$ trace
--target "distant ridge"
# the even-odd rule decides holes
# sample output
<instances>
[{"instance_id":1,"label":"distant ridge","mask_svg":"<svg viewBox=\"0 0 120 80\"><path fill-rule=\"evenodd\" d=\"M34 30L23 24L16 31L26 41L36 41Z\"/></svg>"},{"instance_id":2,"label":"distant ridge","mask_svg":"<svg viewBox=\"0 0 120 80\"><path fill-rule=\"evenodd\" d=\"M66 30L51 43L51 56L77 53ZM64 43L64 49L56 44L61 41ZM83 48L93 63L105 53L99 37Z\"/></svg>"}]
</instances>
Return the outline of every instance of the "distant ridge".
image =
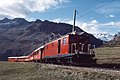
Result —
<instances>
[{"instance_id":1,"label":"distant ridge","mask_svg":"<svg viewBox=\"0 0 120 80\"><path fill-rule=\"evenodd\" d=\"M108 47L120 47L120 32L119 32L113 36L115 37L110 41L105 43L103 46Z\"/></svg>"},{"instance_id":2,"label":"distant ridge","mask_svg":"<svg viewBox=\"0 0 120 80\"><path fill-rule=\"evenodd\" d=\"M95 37L104 41L108 41L112 40L114 36L110 34L104 33L97 33L99 34L94 34Z\"/></svg>"}]
</instances>

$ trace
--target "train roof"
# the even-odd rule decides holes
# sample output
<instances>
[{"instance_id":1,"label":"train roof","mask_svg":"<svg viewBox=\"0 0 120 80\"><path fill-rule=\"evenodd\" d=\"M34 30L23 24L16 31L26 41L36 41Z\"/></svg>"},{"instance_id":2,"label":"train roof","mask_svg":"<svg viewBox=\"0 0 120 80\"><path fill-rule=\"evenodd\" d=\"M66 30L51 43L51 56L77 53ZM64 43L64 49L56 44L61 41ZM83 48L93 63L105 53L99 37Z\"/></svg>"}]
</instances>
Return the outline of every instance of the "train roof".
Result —
<instances>
[{"instance_id":1,"label":"train roof","mask_svg":"<svg viewBox=\"0 0 120 80\"><path fill-rule=\"evenodd\" d=\"M54 39L49 42L45 44L44 45L44 46L53 42L57 40L59 40L66 37L70 35L74 35L77 34L81 36L82 35L86 33L87 32L79 32L81 33L75 32L71 32L73 33L69 33L65 35L60 37L61 38Z\"/></svg>"},{"instance_id":2,"label":"train roof","mask_svg":"<svg viewBox=\"0 0 120 80\"><path fill-rule=\"evenodd\" d=\"M21 56L19 57L7 57L10 58L27 58L29 56Z\"/></svg>"},{"instance_id":3,"label":"train roof","mask_svg":"<svg viewBox=\"0 0 120 80\"><path fill-rule=\"evenodd\" d=\"M36 51L45 47L45 45L43 45L41 46L32 52L36 52Z\"/></svg>"}]
</instances>

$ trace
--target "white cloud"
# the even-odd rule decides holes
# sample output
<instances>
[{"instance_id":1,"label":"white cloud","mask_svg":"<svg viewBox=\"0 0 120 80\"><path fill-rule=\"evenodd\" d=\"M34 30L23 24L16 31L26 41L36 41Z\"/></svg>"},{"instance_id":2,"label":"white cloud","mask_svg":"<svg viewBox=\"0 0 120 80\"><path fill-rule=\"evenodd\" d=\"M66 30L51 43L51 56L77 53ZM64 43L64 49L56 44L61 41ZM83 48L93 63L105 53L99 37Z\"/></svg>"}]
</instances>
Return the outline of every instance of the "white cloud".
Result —
<instances>
[{"instance_id":1,"label":"white cloud","mask_svg":"<svg viewBox=\"0 0 120 80\"><path fill-rule=\"evenodd\" d=\"M112 17L116 17L113 15L109 15L109 17L114 18Z\"/></svg>"},{"instance_id":2,"label":"white cloud","mask_svg":"<svg viewBox=\"0 0 120 80\"><path fill-rule=\"evenodd\" d=\"M58 3L64 3L70 1L68 0L0 0L0 18L5 17L13 18L18 17L23 17L24 18L29 14L33 12L44 12L49 9L56 7L60 4Z\"/></svg>"},{"instance_id":3,"label":"white cloud","mask_svg":"<svg viewBox=\"0 0 120 80\"><path fill-rule=\"evenodd\" d=\"M111 22L101 23L97 21L93 20L92 21L85 23L82 24L82 27L85 27L83 29L88 32L94 34L103 33L107 33L114 34L112 32L114 32L116 32L111 30L114 29L117 31L120 27L120 21L116 22ZM109 31L107 30L113 31L111 32L107 32ZM87 25L84 25L85 24Z\"/></svg>"},{"instance_id":4,"label":"white cloud","mask_svg":"<svg viewBox=\"0 0 120 80\"><path fill-rule=\"evenodd\" d=\"M120 27L120 21L116 22L110 22L102 24L100 25L106 26L119 27Z\"/></svg>"},{"instance_id":5,"label":"white cloud","mask_svg":"<svg viewBox=\"0 0 120 80\"><path fill-rule=\"evenodd\" d=\"M92 20L88 22L84 22L76 21L76 25L78 26L83 30L89 33L93 34L97 34L102 33L107 34L105 33L113 34L118 33L114 31L112 32L108 32L108 30L112 31L113 28L116 29L117 32L120 27L120 21L116 22L111 22L101 23L96 20ZM57 22L60 23L58 22L67 23L73 25L73 20L69 19L63 19L57 18L59 19L55 19L51 21ZM113 33L114 32L116 33Z\"/></svg>"},{"instance_id":6,"label":"white cloud","mask_svg":"<svg viewBox=\"0 0 120 80\"><path fill-rule=\"evenodd\" d=\"M93 34L102 33L107 33L105 31L101 31L99 28L100 25L98 21L97 20L93 20L88 22L83 22L81 26L82 29L89 33Z\"/></svg>"},{"instance_id":7,"label":"white cloud","mask_svg":"<svg viewBox=\"0 0 120 80\"><path fill-rule=\"evenodd\" d=\"M115 18L117 16L110 14L106 15L105 14L105 18Z\"/></svg>"},{"instance_id":8,"label":"white cloud","mask_svg":"<svg viewBox=\"0 0 120 80\"><path fill-rule=\"evenodd\" d=\"M87 32L92 34L97 33L103 32L104 31L100 31L98 28L99 23L95 20L93 20L89 22L84 22L76 21L76 26L78 26L83 30ZM57 22L60 23L58 22L67 23L73 25L73 20L67 19L63 19L57 18L59 19L55 19L51 21Z\"/></svg>"}]
</instances>

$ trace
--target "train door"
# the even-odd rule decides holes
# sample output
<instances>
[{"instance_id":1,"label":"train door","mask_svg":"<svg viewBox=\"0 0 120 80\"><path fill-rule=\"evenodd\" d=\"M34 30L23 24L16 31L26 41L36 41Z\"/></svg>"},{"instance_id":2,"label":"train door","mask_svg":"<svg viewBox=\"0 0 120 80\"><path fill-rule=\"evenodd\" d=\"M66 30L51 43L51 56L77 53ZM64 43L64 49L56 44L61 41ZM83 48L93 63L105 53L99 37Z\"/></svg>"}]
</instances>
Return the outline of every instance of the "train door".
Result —
<instances>
[{"instance_id":1,"label":"train door","mask_svg":"<svg viewBox=\"0 0 120 80\"><path fill-rule=\"evenodd\" d=\"M44 52L45 47L42 47L40 50L40 60L42 60L45 55Z\"/></svg>"},{"instance_id":2,"label":"train door","mask_svg":"<svg viewBox=\"0 0 120 80\"><path fill-rule=\"evenodd\" d=\"M58 40L58 53L59 55L61 48L60 50L61 46L61 40Z\"/></svg>"},{"instance_id":3,"label":"train door","mask_svg":"<svg viewBox=\"0 0 120 80\"><path fill-rule=\"evenodd\" d=\"M42 60L42 56L43 50L41 48L40 53L40 60Z\"/></svg>"},{"instance_id":4,"label":"train door","mask_svg":"<svg viewBox=\"0 0 120 80\"><path fill-rule=\"evenodd\" d=\"M72 43L71 46L71 53L75 53L76 49L76 43Z\"/></svg>"},{"instance_id":5,"label":"train door","mask_svg":"<svg viewBox=\"0 0 120 80\"><path fill-rule=\"evenodd\" d=\"M44 48L41 48L40 60L41 59L42 61L43 56L43 52Z\"/></svg>"}]
</instances>

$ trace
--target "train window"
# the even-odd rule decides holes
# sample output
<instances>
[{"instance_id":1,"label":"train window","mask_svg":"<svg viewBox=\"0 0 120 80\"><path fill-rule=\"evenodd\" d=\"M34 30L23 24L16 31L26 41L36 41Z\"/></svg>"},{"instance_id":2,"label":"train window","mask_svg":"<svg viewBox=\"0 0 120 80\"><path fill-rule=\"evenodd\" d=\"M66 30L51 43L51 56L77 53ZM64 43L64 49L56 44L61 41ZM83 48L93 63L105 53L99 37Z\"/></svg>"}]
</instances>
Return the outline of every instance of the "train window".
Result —
<instances>
[{"instance_id":1,"label":"train window","mask_svg":"<svg viewBox=\"0 0 120 80\"><path fill-rule=\"evenodd\" d=\"M63 38L63 44L66 44L67 42L66 38Z\"/></svg>"}]
</instances>

